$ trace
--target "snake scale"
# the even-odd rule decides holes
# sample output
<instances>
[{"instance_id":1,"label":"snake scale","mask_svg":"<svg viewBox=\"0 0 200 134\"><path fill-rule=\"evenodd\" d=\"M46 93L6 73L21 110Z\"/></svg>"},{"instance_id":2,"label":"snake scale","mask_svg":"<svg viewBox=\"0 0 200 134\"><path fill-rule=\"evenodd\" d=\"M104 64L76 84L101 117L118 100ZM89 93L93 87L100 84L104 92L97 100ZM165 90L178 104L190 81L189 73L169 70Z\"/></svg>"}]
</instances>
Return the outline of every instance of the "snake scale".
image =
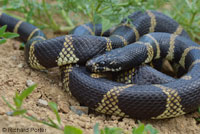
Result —
<instances>
[{"instance_id":1,"label":"snake scale","mask_svg":"<svg viewBox=\"0 0 200 134\"><path fill-rule=\"evenodd\" d=\"M47 39L42 31L36 27L26 22L19 20L4 13L0 13L0 26L7 25L7 30L20 34L20 38L26 43L25 48L25 60L34 69L42 70L54 67L59 66L61 70L62 80L65 88L69 88L70 93L83 105L85 105L99 113L124 117L129 117L141 119L159 119L175 117L181 115L194 111L200 106L200 47L195 42L191 41L185 30L175 21L169 17L157 11L148 10L144 12L140 11L135 12L126 19L122 20L121 24L102 33L100 24L94 25L90 23L78 26L68 35ZM186 74L177 79L168 76L146 65L150 63L159 67L159 64L162 59L166 59L174 63L177 67L187 71ZM105 78L104 73L99 74L90 72L114 72L110 74L119 82Z\"/></svg>"}]
</instances>

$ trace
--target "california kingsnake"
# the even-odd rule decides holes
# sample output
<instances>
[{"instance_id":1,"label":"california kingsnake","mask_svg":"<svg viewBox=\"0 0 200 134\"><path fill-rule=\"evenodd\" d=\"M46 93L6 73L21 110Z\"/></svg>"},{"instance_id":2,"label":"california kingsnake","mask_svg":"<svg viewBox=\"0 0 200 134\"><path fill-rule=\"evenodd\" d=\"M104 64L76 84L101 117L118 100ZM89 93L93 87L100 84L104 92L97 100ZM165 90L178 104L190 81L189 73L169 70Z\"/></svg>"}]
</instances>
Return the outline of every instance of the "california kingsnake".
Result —
<instances>
[{"instance_id":1,"label":"california kingsnake","mask_svg":"<svg viewBox=\"0 0 200 134\"><path fill-rule=\"evenodd\" d=\"M3 13L0 13L0 26L8 25L8 30L14 32L19 33L21 38L26 42L25 51L25 57L28 64L33 68L41 70L57 66L61 66L63 82L65 87L69 87L71 93L81 104L85 105L94 110L101 113L120 116L127 116L135 118L152 118L157 119L174 117L180 115L193 111L200 105L200 72L199 66L200 61L198 53L199 49L198 45L190 40L188 35L179 24L169 17L157 11L147 11L145 12L139 11L130 15L128 19L124 19L120 25L115 28L102 33L101 29L101 25L92 25L91 23L79 26L72 31L72 35L68 35L46 40L46 38L42 31L30 24L16 19ZM145 78L139 78L142 80L149 79L143 83L148 83L145 85L129 84L121 83L106 79L100 75L93 75L87 71L84 66L87 61L88 70L97 71L119 71L122 69L128 70L127 74L131 79L135 78L129 75L136 71L130 68L136 67L144 63L148 63L155 59L162 59L166 58L171 61L179 64L184 69L189 70L187 74L177 80L161 73L152 68L145 66L140 67L141 72L145 71L152 74ZM79 64L81 67L74 67L73 64ZM144 75L146 73L139 73L135 76ZM105 35L110 37L96 36L96 35ZM97 55L101 55L93 59L90 59ZM151 33L153 32L166 32L164 33ZM140 40L132 45L131 43ZM111 51L102 55L106 51Z\"/></svg>"}]
</instances>

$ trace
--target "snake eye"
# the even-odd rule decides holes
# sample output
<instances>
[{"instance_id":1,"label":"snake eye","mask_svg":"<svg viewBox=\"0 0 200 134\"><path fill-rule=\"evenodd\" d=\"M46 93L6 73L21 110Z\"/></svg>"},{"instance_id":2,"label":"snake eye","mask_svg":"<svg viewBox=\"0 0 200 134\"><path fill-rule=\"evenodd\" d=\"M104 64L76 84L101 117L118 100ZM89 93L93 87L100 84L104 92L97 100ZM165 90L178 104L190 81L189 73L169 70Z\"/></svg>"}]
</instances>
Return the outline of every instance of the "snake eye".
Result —
<instances>
[{"instance_id":1,"label":"snake eye","mask_svg":"<svg viewBox=\"0 0 200 134\"><path fill-rule=\"evenodd\" d=\"M87 69L92 72L99 72L114 71L119 71L119 62L116 61L120 61L115 58L109 56L107 55L101 55L99 56L94 58L88 61L86 64Z\"/></svg>"},{"instance_id":2,"label":"snake eye","mask_svg":"<svg viewBox=\"0 0 200 134\"><path fill-rule=\"evenodd\" d=\"M96 72L100 72L104 69L102 68L106 66L105 58L106 59L107 59L105 54L95 57L94 58L89 60L86 64L86 66L89 71Z\"/></svg>"},{"instance_id":3,"label":"snake eye","mask_svg":"<svg viewBox=\"0 0 200 134\"><path fill-rule=\"evenodd\" d=\"M105 61L100 61L98 64L101 66L105 65Z\"/></svg>"}]
</instances>

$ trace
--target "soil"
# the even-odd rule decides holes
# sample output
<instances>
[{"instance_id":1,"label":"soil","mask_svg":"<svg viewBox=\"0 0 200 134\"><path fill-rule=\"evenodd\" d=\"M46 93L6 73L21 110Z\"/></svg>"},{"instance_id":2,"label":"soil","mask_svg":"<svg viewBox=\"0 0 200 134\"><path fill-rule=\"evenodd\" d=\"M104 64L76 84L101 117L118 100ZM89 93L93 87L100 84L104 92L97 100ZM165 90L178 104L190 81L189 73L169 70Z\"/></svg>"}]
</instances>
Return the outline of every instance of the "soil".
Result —
<instances>
[{"instance_id":1,"label":"soil","mask_svg":"<svg viewBox=\"0 0 200 134\"><path fill-rule=\"evenodd\" d=\"M84 134L93 134L93 126L97 123L99 123L101 129L106 126L113 127L118 127L122 128L130 133L132 128L138 125L137 121L133 119L127 118L120 120L116 116L108 117L103 115L87 114L83 114L80 116L76 113L70 110L70 106L75 106L79 107L79 103L62 89L62 84L60 81L60 73L58 68L52 69L47 72L42 72L31 69L26 63L24 59L24 52L18 48L21 42L13 39L9 39L7 43L0 46L0 95L5 97L10 103L13 103L13 98L16 92L20 92L27 88L27 81L31 81L37 83L37 87L31 94L24 102L23 107L27 109L29 113L35 116L39 119L43 120L47 120L49 117L56 120L55 116L48 106L44 105L46 103L38 104L39 99L45 101L43 102L48 102L52 101L57 103L59 108L59 113L61 117L63 124L68 125L72 125L82 129L84 132ZM0 134L36 134L40 133L53 134L58 134L63 132L39 123L36 123L22 117L17 116L15 117L9 116L5 113L11 111L2 99L0 97ZM143 120L140 122L147 124L149 123L159 130L160 134L198 134L200 131L200 127L194 118L199 116L197 112L185 115L175 118L171 119L159 120ZM30 132L13 132L8 132L8 128L12 128L12 131L16 128L20 129L21 128L33 130ZM56 35L49 34L52 31L47 31L49 37L58 36ZM5 128L6 130L2 129Z\"/></svg>"}]
</instances>

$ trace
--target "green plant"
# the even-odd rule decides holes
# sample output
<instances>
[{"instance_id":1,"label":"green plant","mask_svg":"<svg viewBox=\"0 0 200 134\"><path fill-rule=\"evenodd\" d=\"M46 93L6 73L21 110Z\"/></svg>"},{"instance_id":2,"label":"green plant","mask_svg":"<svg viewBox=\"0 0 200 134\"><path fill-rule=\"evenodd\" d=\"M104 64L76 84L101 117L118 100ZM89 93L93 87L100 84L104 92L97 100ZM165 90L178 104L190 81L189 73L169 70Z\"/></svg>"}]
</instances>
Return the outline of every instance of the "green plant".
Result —
<instances>
[{"instance_id":1,"label":"green plant","mask_svg":"<svg viewBox=\"0 0 200 134\"><path fill-rule=\"evenodd\" d=\"M82 21L81 23L91 22L95 24L98 23L102 23L104 30L110 27L114 24L118 24L122 19L129 14L134 11L135 7L137 7L139 2L138 0L127 0L123 1L119 0L95 0L97 1L91 0L60 0L49 2L48 3L44 0L40 2L36 0L15 0L11 1L5 0L1 0L2 5L3 5L0 9L9 14L12 15L10 11L16 11L22 14L25 18L16 17L22 20L24 20L37 26L41 28L49 28L55 31L69 31ZM56 21L60 19L60 22ZM62 25L58 24L61 23Z\"/></svg>"},{"instance_id":2,"label":"green plant","mask_svg":"<svg viewBox=\"0 0 200 134\"><path fill-rule=\"evenodd\" d=\"M74 26L72 25L67 23L66 27L62 27L62 29L59 24L55 21L54 16L57 16L58 13L61 13L61 10L58 10L57 5L45 3L47 2L44 0L40 1L40 2L36 0L14 0L10 1L6 0L1 0L0 3L2 3L2 7L0 9L7 13L11 15L12 11L14 11L22 14L23 16L24 17L20 17L12 14L12 16L30 23L35 25L42 29L45 28L51 29L55 31L62 31L63 28L69 30L70 30L74 27L68 27L70 26ZM65 18L64 20L66 20Z\"/></svg>"},{"instance_id":3,"label":"green plant","mask_svg":"<svg viewBox=\"0 0 200 134\"><path fill-rule=\"evenodd\" d=\"M14 105L12 105L6 100L4 96L2 96L2 98L4 101L12 111L7 113L9 114L7 115L14 116L21 116L32 121L44 124L51 127L61 130L65 134L81 134L84 132L80 129L72 126L67 125L65 126L62 125L60 116L59 116L57 104L53 102L49 102L48 104L49 106L56 116L57 122L48 117L48 121L39 120L37 117L35 117L29 113L28 114L27 110L22 107L23 102L26 97L30 94L32 93L36 86L37 85L33 85L27 88L28 89L23 90L21 94L18 94L17 91L14 98L13 96ZM115 127L112 128L106 127L103 129L99 130L99 124L97 123L94 127L94 134L121 134L126 133L123 129ZM133 129L132 133L135 134L157 134L158 132L158 131L148 124L145 127L145 125L140 123L138 127Z\"/></svg>"},{"instance_id":4,"label":"green plant","mask_svg":"<svg viewBox=\"0 0 200 134\"><path fill-rule=\"evenodd\" d=\"M199 41L200 41L200 26L199 28L200 20L200 1L198 0L179 0L173 1L175 0L169 0L169 5L170 5L169 9L165 11L168 14L184 27L185 30L190 34L192 39L195 40L195 39Z\"/></svg>"},{"instance_id":5,"label":"green plant","mask_svg":"<svg viewBox=\"0 0 200 134\"><path fill-rule=\"evenodd\" d=\"M153 125L148 124L145 126L144 124L140 123L138 127L139 128L133 128L133 129L132 133L135 134L157 134L158 133L158 129L157 131L156 129L151 126Z\"/></svg>"},{"instance_id":6,"label":"green plant","mask_svg":"<svg viewBox=\"0 0 200 134\"><path fill-rule=\"evenodd\" d=\"M145 0L83 0L54 0L46 2L46 0L39 1L35 0L11 0L13 1L5 0L0 0L1 5L0 9L7 13L11 15L12 11L21 13L24 17L21 18L17 16L14 16L19 18L35 25L41 28L47 28L57 32L62 31L68 32L69 31L79 24L82 24L87 22L98 23L102 23L104 31L114 25L119 24L122 19L133 12L137 10L149 10L147 9L159 10L170 16L180 23L189 34L191 35L192 39L200 40L200 26L199 28L200 20L200 1L198 0Z\"/></svg>"},{"instance_id":7,"label":"green plant","mask_svg":"<svg viewBox=\"0 0 200 134\"><path fill-rule=\"evenodd\" d=\"M33 0L15 0L11 1L5 0L1 0L2 5L1 9L6 12L9 11L16 11L24 14L25 20L41 28L49 28L55 31L69 31L82 21L81 23L91 22L95 24L98 23L103 23L103 29L106 30L112 26L117 24L126 16L137 10L146 10L148 9L161 10L167 14L172 17L182 25L189 33L193 39L200 39L199 35L200 29L198 26L200 22L200 8L198 8L200 5L200 1L196 0L191 1L187 0L152 0L95 0L97 1L91 0L59 0L48 3L44 0L40 2ZM61 26L57 20L64 20L60 22L65 24L62 25Z\"/></svg>"},{"instance_id":8,"label":"green plant","mask_svg":"<svg viewBox=\"0 0 200 134\"><path fill-rule=\"evenodd\" d=\"M200 122L200 117L195 117L196 122L199 124ZM199 106L198 111L197 109L199 116L200 114L200 108Z\"/></svg>"},{"instance_id":9,"label":"green plant","mask_svg":"<svg viewBox=\"0 0 200 134\"><path fill-rule=\"evenodd\" d=\"M6 31L7 26L5 25L1 27L0 28L0 44L6 43L6 40L12 38L18 37L19 35L15 33L7 32Z\"/></svg>"},{"instance_id":10,"label":"green plant","mask_svg":"<svg viewBox=\"0 0 200 134\"><path fill-rule=\"evenodd\" d=\"M16 93L15 97L13 98L15 106L14 104L14 106L9 103L5 98L5 97L2 96L2 98L4 101L12 111L13 112L9 112L9 115L14 116L21 115L23 117L35 122L41 123L47 125L51 127L56 128L65 132L64 134L70 134L67 132L71 132L71 134L82 134L82 130L79 129L72 126L64 126L64 128L61 124L61 120L60 117L58 113L58 109L56 104L53 102L49 102L48 104L52 111L55 113L57 120L58 123L57 123L50 118L48 116L48 123L47 121L43 121L38 119L29 113L28 114L27 110L22 108L23 100L35 89L36 85L33 85L24 90L23 91L21 94Z\"/></svg>"},{"instance_id":11,"label":"green plant","mask_svg":"<svg viewBox=\"0 0 200 134\"><path fill-rule=\"evenodd\" d=\"M145 125L141 123L140 122L138 127L134 127L132 131L132 134L157 134L158 132L159 131L154 128L149 124ZM115 127L109 128L110 127L106 127L103 129L99 130L99 124L97 123L94 127L94 134L123 134L127 133L127 132L120 128Z\"/></svg>"},{"instance_id":12,"label":"green plant","mask_svg":"<svg viewBox=\"0 0 200 134\"><path fill-rule=\"evenodd\" d=\"M96 125L95 124L93 131L94 129L94 134L123 134L124 133L123 129L115 127L109 128L110 127L106 127L103 129L99 130L99 125L97 122Z\"/></svg>"}]
</instances>

